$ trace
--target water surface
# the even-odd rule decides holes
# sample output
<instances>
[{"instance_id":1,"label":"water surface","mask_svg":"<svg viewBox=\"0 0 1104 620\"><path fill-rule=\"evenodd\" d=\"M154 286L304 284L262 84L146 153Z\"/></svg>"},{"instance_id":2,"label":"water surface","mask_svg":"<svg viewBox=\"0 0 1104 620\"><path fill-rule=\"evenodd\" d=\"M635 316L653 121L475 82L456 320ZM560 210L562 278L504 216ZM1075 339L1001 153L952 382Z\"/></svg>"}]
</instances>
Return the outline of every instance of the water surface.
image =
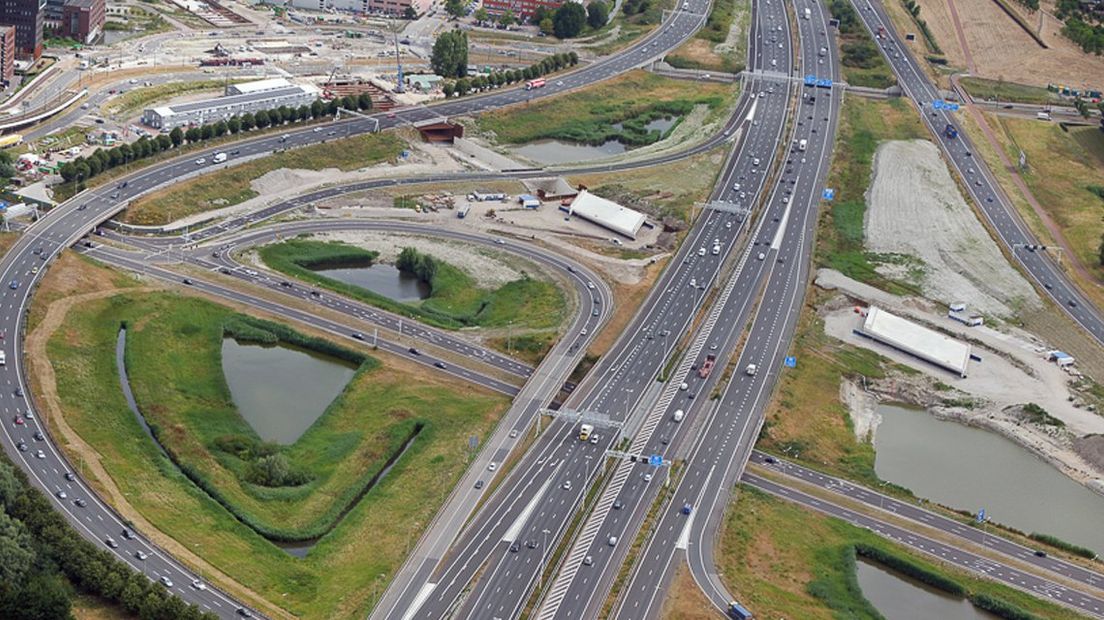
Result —
<instances>
[{"instance_id":1,"label":"water surface","mask_svg":"<svg viewBox=\"0 0 1104 620\"><path fill-rule=\"evenodd\" d=\"M416 277L389 264L377 263L364 267L346 267L315 269L314 272L347 284L357 286L400 302L408 302L422 300L430 295L430 286Z\"/></svg>"},{"instance_id":2,"label":"water surface","mask_svg":"<svg viewBox=\"0 0 1104 620\"><path fill-rule=\"evenodd\" d=\"M860 556L857 560L857 578L864 597L888 620L924 620L937 619L972 620L994 620L998 616L976 609L967 599L954 597L887 569Z\"/></svg>"}]
</instances>

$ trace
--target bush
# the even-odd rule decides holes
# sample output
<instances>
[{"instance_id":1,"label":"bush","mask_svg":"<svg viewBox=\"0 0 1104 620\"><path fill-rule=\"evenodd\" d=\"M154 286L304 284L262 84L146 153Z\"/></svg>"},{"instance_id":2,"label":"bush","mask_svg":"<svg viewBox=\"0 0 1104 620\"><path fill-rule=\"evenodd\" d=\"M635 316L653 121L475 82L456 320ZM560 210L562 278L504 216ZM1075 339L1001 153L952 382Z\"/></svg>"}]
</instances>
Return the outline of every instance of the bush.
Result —
<instances>
[{"instance_id":1,"label":"bush","mask_svg":"<svg viewBox=\"0 0 1104 620\"><path fill-rule=\"evenodd\" d=\"M1096 559L1097 553L1090 549L1070 543L1051 535L1033 532L1028 536L1033 540L1038 541L1050 546L1087 559Z\"/></svg>"},{"instance_id":2,"label":"bush","mask_svg":"<svg viewBox=\"0 0 1104 620\"><path fill-rule=\"evenodd\" d=\"M972 604L980 609L987 611L1007 620L1042 620L1040 617L1006 601L986 594L979 593L968 597Z\"/></svg>"},{"instance_id":3,"label":"bush","mask_svg":"<svg viewBox=\"0 0 1104 620\"><path fill-rule=\"evenodd\" d=\"M859 555L870 559L900 573L955 596L962 596L966 595L966 589L956 581L921 565L906 557L895 554L880 547L861 543L855 545L855 552Z\"/></svg>"}]
</instances>

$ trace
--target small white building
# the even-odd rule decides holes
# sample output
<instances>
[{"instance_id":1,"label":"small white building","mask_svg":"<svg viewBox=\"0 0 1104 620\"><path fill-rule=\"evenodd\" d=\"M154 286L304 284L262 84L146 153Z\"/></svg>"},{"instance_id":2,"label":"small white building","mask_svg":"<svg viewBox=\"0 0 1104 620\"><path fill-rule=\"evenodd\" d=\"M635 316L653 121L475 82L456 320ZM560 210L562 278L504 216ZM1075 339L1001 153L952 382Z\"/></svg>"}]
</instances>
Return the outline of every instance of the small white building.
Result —
<instances>
[{"instance_id":1,"label":"small white building","mask_svg":"<svg viewBox=\"0 0 1104 620\"><path fill-rule=\"evenodd\" d=\"M967 367L971 357L971 345L960 341L896 315L872 306L868 310L862 325L854 332L918 358L963 377L967 377Z\"/></svg>"},{"instance_id":2,"label":"small white building","mask_svg":"<svg viewBox=\"0 0 1104 620\"><path fill-rule=\"evenodd\" d=\"M645 215L641 213L590 193L582 189L566 209L569 214L578 216L631 239L635 239L637 234L645 221Z\"/></svg>"}]
</instances>

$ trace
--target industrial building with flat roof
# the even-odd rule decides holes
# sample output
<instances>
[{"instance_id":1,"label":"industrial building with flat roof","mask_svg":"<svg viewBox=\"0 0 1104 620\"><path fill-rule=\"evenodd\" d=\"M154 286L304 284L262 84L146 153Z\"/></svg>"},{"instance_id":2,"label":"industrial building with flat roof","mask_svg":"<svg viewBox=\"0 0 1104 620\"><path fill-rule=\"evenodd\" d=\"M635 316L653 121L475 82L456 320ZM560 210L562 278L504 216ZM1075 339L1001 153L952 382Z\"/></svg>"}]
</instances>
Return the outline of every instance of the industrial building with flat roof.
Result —
<instances>
[{"instance_id":1,"label":"industrial building with flat roof","mask_svg":"<svg viewBox=\"0 0 1104 620\"><path fill-rule=\"evenodd\" d=\"M645 214L622 206L614 202L590 193L582 189L566 209L572 215L578 216L634 240L645 220Z\"/></svg>"},{"instance_id":2,"label":"industrial building with flat roof","mask_svg":"<svg viewBox=\"0 0 1104 620\"><path fill-rule=\"evenodd\" d=\"M854 330L858 334L899 350L963 377L967 377L967 366L972 356L970 345L896 315L872 306L867 311L861 328Z\"/></svg>"},{"instance_id":3,"label":"industrial building with flat roof","mask_svg":"<svg viewBox=\"0 0 1104 620\"><path fill-rule=\"evenodd\" d=\"M228 119L233 116L286 106L292 108L313 103L319 96L319 91L311 86L295 85L281 78L232 85L225 96L188 103L145 109L141 121L148 126L164 131L178 127L210 123Z\"/></svg>"}]
</instances>

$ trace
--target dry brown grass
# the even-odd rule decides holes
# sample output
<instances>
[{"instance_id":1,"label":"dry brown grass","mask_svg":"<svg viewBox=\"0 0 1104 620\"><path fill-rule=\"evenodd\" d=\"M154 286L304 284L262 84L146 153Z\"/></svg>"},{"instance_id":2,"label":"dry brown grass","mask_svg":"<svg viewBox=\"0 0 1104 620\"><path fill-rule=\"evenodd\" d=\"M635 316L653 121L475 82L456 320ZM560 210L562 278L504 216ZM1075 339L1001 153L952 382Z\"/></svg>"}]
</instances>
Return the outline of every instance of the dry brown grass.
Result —
<instances>
[{"instance_id":1,"label":"dry brown grass","mask_svg":"<svg viewBox=\"0 0 1104 620\"><path fill-rule=\"evenodd\" d=\"M1048 82L1082 86L1091 79L1096 87L1104 86L1104 57L1086 54L1060 34L1061 23L1048 16L1044 18L1042 36L1051 49L1043 49L991 0L956 0L955 5L966 41L975 63L977 76L1045 87ZM951 65L965 70L966 61L951 19L946 0L917 0L922 9L920 16L925 20ZM1020 10L1028 22L1038 27L1039 13L1031 14L1014 3L1010 3L1014 10ZM1053 10L1054 1L1044 0L1042 4L1045 10Z\"/></svg>"},{"instance_id":2,"label":"dry brown grass","mask_svg":"<svg viewBox=\"0 0 1104 620\"><path fill-rule=\"evenodd\" d=\"M717 617L717 610L705 597L691 575L688 568L684 562L679 559L679 564L672 582L662 607L661 616L662 620L711 620Z\"/></svg>"},{"instance_id":3,"label":"dry brown grass","mask_svg":"<svg viewBox=\"0 0 1104 620\"><path fill-rule=\"evenodd\" d=\"M663 259L648 267L645 276L635 285L628 285L615 283L610 287L613 293L615 309L611 317L594 340L588 350L589 354L602 355L608 351L642 305L645 298L666 265L668 260Z\"/></svg>"}]
</instances>

